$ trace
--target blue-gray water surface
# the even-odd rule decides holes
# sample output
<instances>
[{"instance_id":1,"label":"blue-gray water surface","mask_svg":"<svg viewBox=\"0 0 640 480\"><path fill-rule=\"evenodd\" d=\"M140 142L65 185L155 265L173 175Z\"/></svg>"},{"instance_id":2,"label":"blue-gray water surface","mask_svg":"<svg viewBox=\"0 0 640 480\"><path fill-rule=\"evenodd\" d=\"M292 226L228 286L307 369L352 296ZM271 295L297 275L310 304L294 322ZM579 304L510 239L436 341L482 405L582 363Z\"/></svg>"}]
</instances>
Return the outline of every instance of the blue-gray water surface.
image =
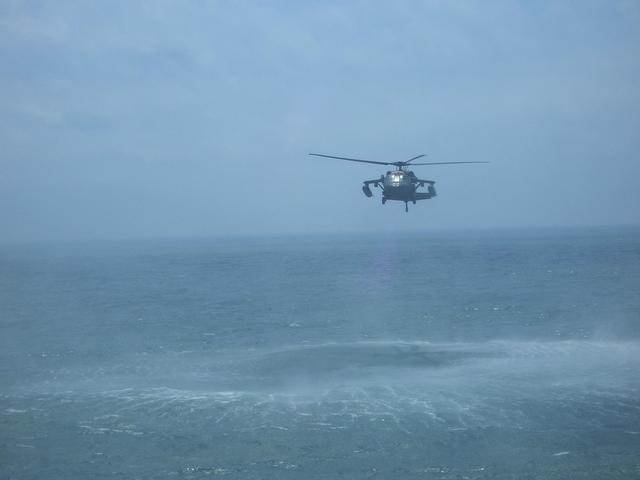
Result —
<instances>
[{"instance_id":1,"label":"blue-gray water surface","mask_svg":"<svg viewBox=\"0 0 640 480\"><path fill-rule=\"evenodd\" d=\"M310 236L241 239L105 242L0 247L0 477L9 479L164 478L356 478L477 479L538 478L561 479L640 478L640 231L636 229L576 229L437 234Z\"/></svg>"}]
</instances>

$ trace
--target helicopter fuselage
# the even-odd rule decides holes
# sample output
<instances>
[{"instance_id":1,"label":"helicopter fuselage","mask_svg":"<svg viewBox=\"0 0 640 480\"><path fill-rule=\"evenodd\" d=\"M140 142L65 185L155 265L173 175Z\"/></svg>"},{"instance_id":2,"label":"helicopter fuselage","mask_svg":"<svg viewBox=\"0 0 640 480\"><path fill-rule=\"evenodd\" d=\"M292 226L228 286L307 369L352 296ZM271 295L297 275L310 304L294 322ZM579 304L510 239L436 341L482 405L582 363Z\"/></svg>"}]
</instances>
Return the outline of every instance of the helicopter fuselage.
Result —
<instances>
[{"instance_id":1,"label":"helicopter fuselage","mask_svg":"<svg viewBox=\"0 0 640 480\"><path fill-rule=\"evenodd\" d=\"M396 170L394 171L390 171L385 175L383 183L383 194L386 199L390 200L413 201L416 190L416 179L412 171Z\"/></svg>"},{"instance_id":2,"label":"helicopter fuselage","mask_svg":"<svg viewBox=\"0 0 640 480\"><path fill-rule=\"evenodd\" d=\"M369 186L371 184L382 189L382 203L384 204L388 200L404 201L406 205L409 202L416 203L416 201L429 199L436 196L434 181L418 179L413 172L402 168L393 171L389 171L383 176L376 180L370 180L364 181L363 192L368 198L373 195ZM419 192L418 187L424 187L425 183L428 184L427 191Z\"/></svg>"}]
</instances>

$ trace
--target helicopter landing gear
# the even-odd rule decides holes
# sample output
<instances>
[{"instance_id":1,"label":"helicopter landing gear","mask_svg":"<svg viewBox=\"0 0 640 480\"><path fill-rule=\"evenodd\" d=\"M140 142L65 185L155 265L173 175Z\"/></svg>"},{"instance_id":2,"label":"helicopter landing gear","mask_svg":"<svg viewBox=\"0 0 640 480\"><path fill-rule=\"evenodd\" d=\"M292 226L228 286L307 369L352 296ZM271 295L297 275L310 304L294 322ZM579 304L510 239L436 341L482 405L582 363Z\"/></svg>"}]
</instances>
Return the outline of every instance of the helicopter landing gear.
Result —
<instances>
[{"instance_id":1,"label":"helicopter landing gear","mask_svg":"<svg viewBox=\"0 0 640 480\"><path fill-rule=\"evenodd\" d=\"M384 197L383 196L381 200L382 204L385 204L387 199Z\"/></svg>"},{"instance_id":2,"label":"helicopter landing gear","mask_svg":"<svg viewBox=\"0 0 640 480\"><path fill-rule=\"evenodd\" d=\"M408 212L408 202L405 202L405 212Z\"/></svg>"}]
</instances>

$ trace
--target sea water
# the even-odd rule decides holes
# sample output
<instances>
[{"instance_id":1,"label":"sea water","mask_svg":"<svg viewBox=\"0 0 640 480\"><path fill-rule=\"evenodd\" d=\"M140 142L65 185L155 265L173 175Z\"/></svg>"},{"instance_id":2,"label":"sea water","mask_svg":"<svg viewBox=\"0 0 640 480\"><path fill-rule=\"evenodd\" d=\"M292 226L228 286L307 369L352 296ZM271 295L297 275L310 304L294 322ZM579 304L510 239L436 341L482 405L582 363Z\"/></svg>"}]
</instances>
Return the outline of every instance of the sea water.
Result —
<instances>
[{"instance_id":1,"label":"sea water","mask_svg":"<svg viewBox=\"0 0 640 480\"><path fill-rule=\"evenodd\" d=\"M510 231L91 242L0 246L0 477L9 479L164 478L423 478L427 479L578 478L640 478L640 230L612 228Z\"/></svg>"}]
</instances>

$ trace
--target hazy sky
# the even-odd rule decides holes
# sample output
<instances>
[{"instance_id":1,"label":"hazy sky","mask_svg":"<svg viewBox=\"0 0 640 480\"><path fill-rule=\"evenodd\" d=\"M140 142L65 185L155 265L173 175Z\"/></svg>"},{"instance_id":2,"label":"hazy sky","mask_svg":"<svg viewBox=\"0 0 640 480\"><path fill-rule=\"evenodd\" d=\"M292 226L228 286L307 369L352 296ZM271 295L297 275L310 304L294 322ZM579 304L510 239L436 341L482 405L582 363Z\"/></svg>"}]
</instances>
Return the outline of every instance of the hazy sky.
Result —
<instances>
[{"instance_id":1,"label":"hazy sky","mask_svg":"<svg viewBox=\"0 0 640 480\"><path fill-rule=\"evenodd\" d=\"M545 225L627 224L640 223L640 1L368 1L272 1L25 2L4 0L0 10L0 242L59 238L169 236ZM311 152L395 161L426 153L429 161L491 160L491 165L416 167L418 176L437 180L438 198L411 206L407 215L401 202L380 203L379 190L371 200L361 194L361 180L378 177L386 168L306 156Z\"/></svg>"}]
</instances>

